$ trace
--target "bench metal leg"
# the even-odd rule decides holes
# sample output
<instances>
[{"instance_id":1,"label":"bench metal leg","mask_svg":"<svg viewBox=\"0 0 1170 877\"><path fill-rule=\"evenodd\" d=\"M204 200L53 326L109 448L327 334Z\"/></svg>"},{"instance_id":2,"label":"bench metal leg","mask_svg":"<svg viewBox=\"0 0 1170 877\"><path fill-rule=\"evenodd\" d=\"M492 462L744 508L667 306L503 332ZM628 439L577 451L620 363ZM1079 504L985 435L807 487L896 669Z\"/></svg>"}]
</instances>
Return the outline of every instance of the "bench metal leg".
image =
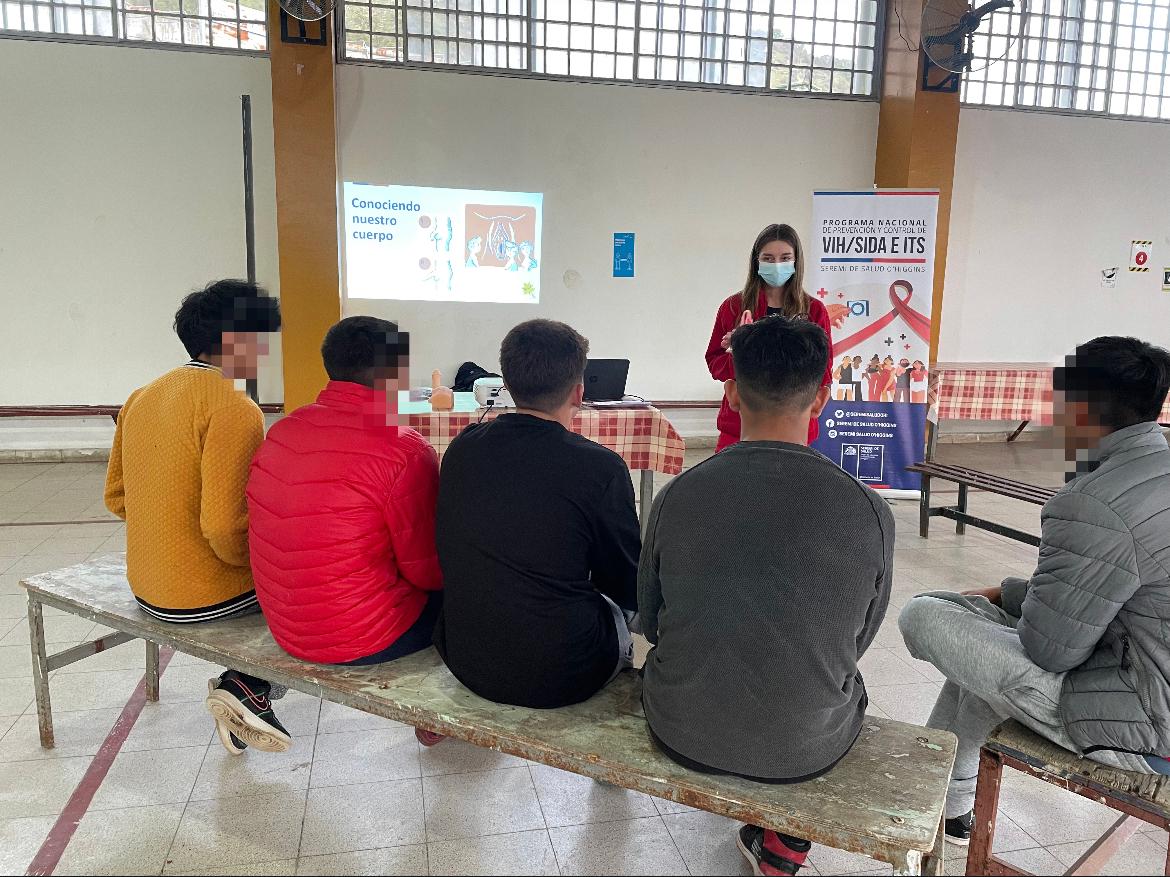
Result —
<instances>
[{"instance_id":1,"label":"bench metal leg","mask_svg":"<svg viewBox=\"0 0 1170 877\"><path fill-rule=\"evenodd\" d=\"M1145 823L1138 818L1123 814L1114 825L1109 828L1065 873L1069 875L1098 875L1101 869L1116 853Z\"/></svg>"},{"instance_id":2,"label":"bench metal leg","mask_svg":"<svg viewBox=\"0 0 1170 877\"><path fill-rule=\"evenodd\" d=\"M159 645L149 640L145 640L146 656L145 693L148 701L157 702L160 696L159 689Z\"/></svg>"},{"instance_id":3,"label":"bench metal leg","mask_svg":"<svg viewBox=\"0 0 1170 877\"><path fill-rule=\"evenodd\" d=\"M55 745L48 677L49 671L45 637L42 604L29 593L28 611L32 657L34 688L37 706L40 741L42 748L52 749Z\"/></svg>"},{"instance_id":4,"label":"bench metal leg","mask_svg":"<svg viewBox=\"0 0 1170 877\"><path fill-rule=\"evenodd\" d=\"M981 750L972 832L965 873L969 875L1024 875L1028 874L998 859L993 855L994 841L1004 762L999 754L985 748Z\"/></svg>"},{"instance_id":5,"label":"bench metal leg","mask_svg":"<svg viewBox=\"0 0 1170 877\"><path fill-rule=\"evenodd\" d=\"M929 530L931 514L930 501L930 476L923 474L921 478L920 507L920 537L924 539L929 538Z\"/></svg>"},{"instance_id":6,"label":"bench metal leg","mask_svg":"<svg viewBox=\"0 0 1170 877\"><path fill-rule=\"evenodd\" d=\"M958 502L956 508L961 514L966 514L968 507L968 485L961 483L958 486ZM956 533L961 535L965 533L966 525L962 520L958 520L956 524Z\"/></svg>"},{"instance_id":7,"label":"bench metal leg","mask_svg":"<svg viewBox=\"0 0 1170 877\"><path fill-rule=\"evenodd\" d=\"M646 530L654 495L654 471L650 469L642 469L640 475L639 509L640 513L642 534L645 535Z\"/></svg>"}]
</instances>

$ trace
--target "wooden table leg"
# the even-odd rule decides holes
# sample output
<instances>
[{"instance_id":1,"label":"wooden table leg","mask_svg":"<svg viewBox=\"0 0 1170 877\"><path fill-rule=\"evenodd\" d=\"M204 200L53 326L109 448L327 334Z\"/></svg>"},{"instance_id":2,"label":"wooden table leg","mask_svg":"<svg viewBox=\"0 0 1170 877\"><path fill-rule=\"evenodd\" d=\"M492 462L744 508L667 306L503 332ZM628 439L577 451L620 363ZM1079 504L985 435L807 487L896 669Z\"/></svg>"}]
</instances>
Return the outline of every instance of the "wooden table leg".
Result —
<instances>
[{"instance_id":1,"label":"wooden table leg","mask_svg":"<svg viewBox=\"0 0 1170 877\"><path fill-rule=\"evenodd\" d=\"M923 855L920 851L914 850L905 850L901 855L898 861L892 862L894 875L913 875L916 877L923 874ZM940 872L930 872L933 873L942 873Z\"/></svg>"},{"instance_id":2,"label":"wooden table leg","mask_svg":"<svg viewBox=\"0 0 1170 877\"><path fill-rule=\"evenodd\" d=\"M145 693L148 701L157 702L160 696L159 689L159 645L146 639L146 656Z\"/></svg>"},{"instance_id":3,"label":"wooden table leg","mask_svg":"<svg viewBox=\"0 0 1170 877\"><path fill-rule=\"evenodd\" d=\"M654 495L654 471L650 469L642 469L640 475L639 507L641 528L644 537Z\"/></svg>"},{"instance_id":4,"label":"wooden table leg","mask_svg":"<svg viewBox=\"0 0 1170 877\"><path fill-rule=\"evenodd\" d=\"M54 749L55 743L48 678L49 672L43 618L43 606L30 591L28 609L34 690L36 699L40 740L43 749Z\"/></svg>"},{"instance_id":5,"label":"wooden table leg","mask_svg":"<svg viewBox=\"0 0 1170 877\"><path fill-rule=\"evenodd\" d=\"M1031 421L1025 420L1020 423L1020 425L1009 436L1006 441L1009 443L1014 442L1029 424Z\"/></svg>"},{"instance_id":6,"label":"wooden table leg","mask_svg":"<svg viewBox=\"0 0 1170 877\"><path fill-rule=\"evenodd\" d=\"M940 819L939 825L934 847L930 853L925 859L923 867L923 874L939 877L945 873L945 852L946 846L944 826L945 819Z\"/></svg>"}]
</instances>

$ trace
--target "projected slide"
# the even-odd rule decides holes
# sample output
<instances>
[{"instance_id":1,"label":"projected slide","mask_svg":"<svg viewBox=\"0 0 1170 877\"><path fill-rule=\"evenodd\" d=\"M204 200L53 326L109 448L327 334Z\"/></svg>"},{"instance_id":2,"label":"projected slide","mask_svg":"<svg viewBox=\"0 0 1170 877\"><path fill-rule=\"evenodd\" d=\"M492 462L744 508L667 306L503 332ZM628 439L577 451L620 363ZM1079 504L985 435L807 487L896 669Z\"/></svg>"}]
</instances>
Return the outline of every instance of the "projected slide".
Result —
<instances>
[{"instance_id":1,"label":"projected slide","mask_svg":"<svg viewBox=\"0 0 1170 877\"><path fill-rule=\"evenodd\" d=\"M402 186L380 186L346 181L343 186L344 234L347 294L350 298L507 303L539 302L542 216L542 194Z\"/></svg>"}]
</instances>

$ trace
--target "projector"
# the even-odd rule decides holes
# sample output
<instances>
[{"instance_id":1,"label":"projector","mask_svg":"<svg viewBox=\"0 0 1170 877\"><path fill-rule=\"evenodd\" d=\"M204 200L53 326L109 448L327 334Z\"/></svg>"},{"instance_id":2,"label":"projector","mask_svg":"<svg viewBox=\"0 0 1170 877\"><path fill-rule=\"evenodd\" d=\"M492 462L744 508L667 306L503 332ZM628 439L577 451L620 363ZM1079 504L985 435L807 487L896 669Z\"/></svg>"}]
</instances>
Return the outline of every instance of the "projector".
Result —
<instances>
[{"instance_id":1,"label":"projector","mask_svg":"<svg viewBox=\"0 0 1170 877\"><path fill-rule=\"evenodd\" d=\"M497 377L484 377L476 380L473 385L474 395L479 407L505 408L503 407L514 408L515 404L509 392L504 386L502 379Z\"/></svg>"}]
</instances>

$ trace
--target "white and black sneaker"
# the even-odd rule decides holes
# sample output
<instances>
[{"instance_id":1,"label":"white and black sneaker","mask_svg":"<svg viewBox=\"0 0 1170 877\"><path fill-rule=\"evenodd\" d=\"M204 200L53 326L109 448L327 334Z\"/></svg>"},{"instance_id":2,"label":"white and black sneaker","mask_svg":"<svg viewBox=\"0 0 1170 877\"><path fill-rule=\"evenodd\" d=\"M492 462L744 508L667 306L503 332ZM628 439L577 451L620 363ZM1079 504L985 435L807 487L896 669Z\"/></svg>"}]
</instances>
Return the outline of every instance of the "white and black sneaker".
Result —
<instances>
[{"instance_id":1,"label":"white and black sneaker","mask_svg":"<svg viewBox=\"0 0 1170 877\"><path fill-rule=\"evenodd\" d=\"M960 846L969 846L972 833L974 819L972 811L958 817L946 819L944 824L945 841Z\"/></svg>"},{"instance_id":2,"label":"white and black sneaker","mask_svg":"<svg viewBox=\"0 0 1170 877\"><path fill-rule=\"evenodd\" d=\"M269 698L270 685L230 670L214 681L206 701L207 708L216 720L218 727L225 726L229 734L248 746L267 752L285 752L291 747L292 738L273 713Z\"/></svg>"}]
</instances>

